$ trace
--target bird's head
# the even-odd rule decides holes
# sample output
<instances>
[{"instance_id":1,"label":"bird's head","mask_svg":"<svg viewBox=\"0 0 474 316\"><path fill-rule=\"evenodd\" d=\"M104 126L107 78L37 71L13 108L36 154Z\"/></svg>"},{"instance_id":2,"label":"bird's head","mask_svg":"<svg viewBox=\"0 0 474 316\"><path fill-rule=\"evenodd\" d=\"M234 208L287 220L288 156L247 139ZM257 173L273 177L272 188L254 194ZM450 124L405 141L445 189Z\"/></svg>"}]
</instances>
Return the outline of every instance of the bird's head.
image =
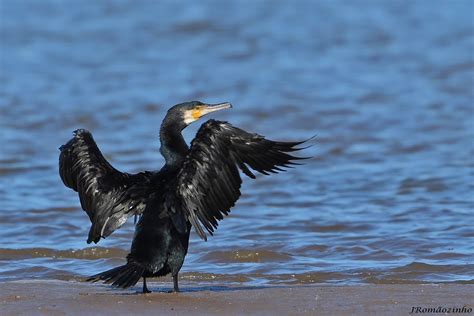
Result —
<instances>
[{"instance_id":1,"label":"bird's head","mask_svg":"<svg viewBox=\"0 0 474 316\"><path fill-rule=\"evenodd\" d=\"M230 108L232 107L231 103L226 102L222 103L214 104L208 104L198 101L191 101L189 102L182 103L174 106L168 110L167 117L176 120L180 120L186 126L199 119L207 114L220 110Z\"/></svg>"}]
</instances>

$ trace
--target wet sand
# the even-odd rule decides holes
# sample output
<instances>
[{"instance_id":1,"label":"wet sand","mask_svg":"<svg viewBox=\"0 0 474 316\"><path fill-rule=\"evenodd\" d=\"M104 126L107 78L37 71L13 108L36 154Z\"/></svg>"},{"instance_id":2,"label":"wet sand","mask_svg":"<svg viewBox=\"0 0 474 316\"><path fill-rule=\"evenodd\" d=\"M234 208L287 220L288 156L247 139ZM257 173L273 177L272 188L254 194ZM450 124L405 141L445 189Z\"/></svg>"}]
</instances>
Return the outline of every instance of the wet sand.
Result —
<instances>
[{"instance_id":1,"label":"wet sand","mask_svg":"<svg viewBox=\"0 0 474 316\"><path fill-rule=\"evenodd\" d=\"M243 314L264 315L272 314L309 315L327 314L336 315L408 315L417 306L424 308L440 307L474 308L474 284L383 285L333 286L329 285L315 286L253 287L225 286L196 287L191 284L182 284L183 293L166 293L170 285L161 283L150 283L152 289L159 292L144 295L131 291L115 290L103 285L94 285L80 282L23 280L2 283L0 291L0 309L2 315L83 315L102 314L127 315L131 314L154 315L179 315L183 314L204 315L239 315Z\"/></svg>"}]
</instances>

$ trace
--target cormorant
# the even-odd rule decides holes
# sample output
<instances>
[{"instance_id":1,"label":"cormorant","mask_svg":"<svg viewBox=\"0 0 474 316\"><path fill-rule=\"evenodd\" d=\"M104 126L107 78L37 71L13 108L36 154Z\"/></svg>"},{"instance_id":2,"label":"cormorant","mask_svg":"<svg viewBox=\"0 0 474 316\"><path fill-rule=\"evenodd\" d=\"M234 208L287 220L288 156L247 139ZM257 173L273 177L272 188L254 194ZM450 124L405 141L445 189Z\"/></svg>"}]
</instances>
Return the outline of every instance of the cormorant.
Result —
<instances>
[{"instance_id":1,"label":"cormorant","mask_svg":"<svg viewBox=\"0 0 474 316\"><path fill-rule=\"evenodd\" d=\"M230 103L208 104L196 101L176 105L169 109L160 129L161 152L166 162L162 170L154 172L146 171L135 174L123 173L111 166L101 153L89 131L83 129L75 130L73 138L60 148L59 173L64 184L78 193L82 208L88 215L92 223L86 243L96 243L102 238L106 238L126 222L131 215L140 216L126 264L93 276L87 280L95 282L101 280L116 287L127 288L133 286L143 277L143 293L149 293L145 278L173 274L174 291L178 292L178 273L187 254L191 225L203 240L207 240L207 233L212 235L218 224L230 211L240 196L241 178L238 169L251 178L256 178L250 168L266 175L285 170L281 168L297 164L292 160L305 159L289 154L300 149L295 147L305 142L280 142L268 140L257 134L251 134L224 121L209 120L201 126L189 149L181 133L184 128L208 113L233 107Z\"/></svg>"}]
</instances>

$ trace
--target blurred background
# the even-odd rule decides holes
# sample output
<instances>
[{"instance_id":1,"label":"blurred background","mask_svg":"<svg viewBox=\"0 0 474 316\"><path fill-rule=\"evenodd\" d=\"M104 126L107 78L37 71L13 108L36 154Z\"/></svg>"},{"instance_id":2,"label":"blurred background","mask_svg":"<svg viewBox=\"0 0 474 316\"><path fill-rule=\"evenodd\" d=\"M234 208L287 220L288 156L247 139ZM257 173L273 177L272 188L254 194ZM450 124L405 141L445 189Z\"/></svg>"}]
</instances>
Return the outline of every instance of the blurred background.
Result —
<instances>
[{"instance_id":1,"label":"blurred background","mask_svg":"<svg viewBox=\"0 0 474 316\"><path fill-rule=\"evenodd\" d=\"M211 240L203 243L194 234L181 278L192 283L286 284L329 283L400 283L455 282L474 283L474 143L474 1L432 1L300 1L33 1L1 0L0 11L0 280L35 279L79 279L123 263L133 234L133 221L94 247L85 243L90 225L76 194L63 186L58 175L58 147L66 142L76 128L89 128L107 159L119 170L130 172L160 169L164 161L159 152L158 128L169 106L185 101L232 102L235 108L211 116L272 139L299 140L318 135L304 154L314 156L304 165L279 175L245 180L242 197ZM185 131L186 140L192 140L200 121Z\"/></svg>"}]
</instances>

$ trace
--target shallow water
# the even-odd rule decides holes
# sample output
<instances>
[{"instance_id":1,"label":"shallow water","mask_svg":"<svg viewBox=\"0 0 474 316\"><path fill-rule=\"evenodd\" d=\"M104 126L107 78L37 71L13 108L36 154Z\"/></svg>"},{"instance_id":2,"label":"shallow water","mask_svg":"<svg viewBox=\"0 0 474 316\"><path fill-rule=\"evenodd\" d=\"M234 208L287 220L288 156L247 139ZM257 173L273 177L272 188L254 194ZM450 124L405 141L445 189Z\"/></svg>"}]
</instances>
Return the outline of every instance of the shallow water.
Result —
<instances>
[{"instance_id":1,"label":"shallow water","mask_svg":"<svg viewBox=\"0 0 474 316\"><path fill-rule=\"evenodd\" d=\"M318 135L304 154L314 156L305 165L276 176L245 179L241 199L210 240L204 243L193 233L188 256L182 270L182 278L198 283L293 284L322 283L354 284L379 283L474 282L474 160L474 90L474 48L473 1L430 2L424 1L345 1L177 2L84 2L80 5L49 0L40 2L1 1L0 142L0 280L25 279L79 279L123 263L133 234L133 221L93 248L85 243L90 224L75 193L63 187L58 175L58 147L71 137L71 131L80 128L90 129L104 154L117 169L130 172L159 169L164 161L159 153L158 128L168 107L181 101L197 99L207 102L231 101L235 108L212 116L243 128L280 140L298 140ZM195 124L185 131L186 139L191 140L199 125Z\"/></svg>"}]
</instances>

